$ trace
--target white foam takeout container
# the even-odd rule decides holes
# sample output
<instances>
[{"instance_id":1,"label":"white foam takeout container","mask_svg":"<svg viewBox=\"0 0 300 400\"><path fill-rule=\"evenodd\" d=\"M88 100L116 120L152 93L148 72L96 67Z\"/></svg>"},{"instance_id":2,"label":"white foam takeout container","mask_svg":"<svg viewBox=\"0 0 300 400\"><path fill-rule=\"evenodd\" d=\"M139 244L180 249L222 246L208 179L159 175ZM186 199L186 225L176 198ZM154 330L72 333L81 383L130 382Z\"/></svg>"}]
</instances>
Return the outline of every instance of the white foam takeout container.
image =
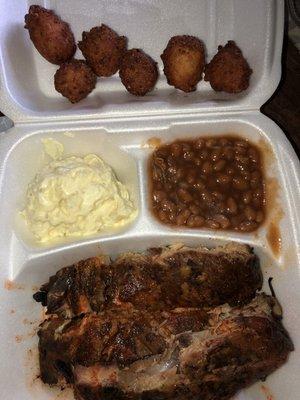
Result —
<instances>
[{"instance_id":1,"label":"white foam takeout container","mask_svg":"<svg viewBox=\"0 0 300 400\"><path fill-rule=\"evenodd\" d=\"M171 0L88 0L50 0L46 1L0 0L1 67L0 109L15 122L15 127L0 135L0 322L0 396L2 400L57 399L72 399L71 392L51 389L35 378L38 374L36 329L42 315L40 306L33 301L32 292L60 268L77 260L104 252L113 256L127 250L142 250L150 246L181 242L192 245L202 244L210 247L233 240L250 244L260 258L267 292L266 279L272 275L275 291L284 309L284 324L293 339L295 349L286 364L268 378L265 383L259 383L239 393L235 398L241 400L262 400L273 394L275 400L295 400L299 398L300 388L299 372L300 364L300 316L298 311L300 302L300 185L299 162L290 144L278 126L259 112L259 107L272 95L278 84L281 74L280 61L283 31L284 7L283 0ZM174 229L161 224L153 218L148 208L148 191L147 158L151 151L149 139L156 137L165 143L179 137L216 136L229 133L238 134L258 144L263 152L270 205L267 221L257 232L246 234L204 230ZM120 179L129 187L134 201L139 207L139 214L136 220L122 231L43 247L34 243L18 219L18 210L22 210L27 185L46 160L43 156L41 138L51 137L64 143L67 154L97 153L112 165ZM117 76L99 81L96 90L85 100L73 106L53 89L53 77L56 67L46 62L37 52L30 41L23 20L28 7L34 3L53 9L72 26L77 41L83 31L103 22L129 38L129 47L141 47L159 62L161 75L155 90L144 98L135 98L125 91ZM166 84L159 57L169 38L176 34L195 34L205 42L208 59L215 53L218 45L234 39L243 51L254 71L248 91L238 95L229 95L213 92L207 83L201 82L196 92L187 95L176 90ZM279 225L282 242L280 254L275 255L266 238L271 222Z\"/></svg>"}]
</instances>

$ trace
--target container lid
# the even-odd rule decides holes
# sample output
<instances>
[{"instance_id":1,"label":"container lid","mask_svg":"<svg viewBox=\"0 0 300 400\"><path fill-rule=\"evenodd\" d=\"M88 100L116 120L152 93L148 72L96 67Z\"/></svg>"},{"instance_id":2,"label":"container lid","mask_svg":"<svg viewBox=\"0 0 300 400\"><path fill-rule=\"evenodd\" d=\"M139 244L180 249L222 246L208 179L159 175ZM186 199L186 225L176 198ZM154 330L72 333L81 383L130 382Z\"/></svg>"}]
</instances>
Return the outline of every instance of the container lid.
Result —
<instances>
[{"instance_id":1,"label":"container lid","mask_svg":"<svg viewBox=\"0 0 300 400\"><path fill-rule=\"evenodd\" d=\"M81 38L81 33L104 22L121 35L128 36L128 48L141 48L159 63L160 77L155 89L144 97L135 97L126 91L117 74L112 77L98 79L97 87L86 99L76 104L72 104L54 90L53 77L58 67L49 63L37 52L29 38L28 31L24 29L24 17L33 1L21 0L0 1L0 51L1 63L0 110L16 123L51 122L132 117L189 113L219 113L246 110L257 110L274 92L279 82L281 74L280 62L282 45L284 17L284 0L185 0L141 0L137 1L101 0L90 0L86 3L79 0L51 0L39 2L43 6L54 10L61 18L69 23L78 42ZM160 56L170 37L179 34L188 34L197 36L204 41L208 62L216 52L219 44L224 45L229 40L235 40L253 70L248 90L237 95L232 95L213 91L208 82L201 81L196 91L188 94L179 91L168 85L164 75ZM78 48L75 58L83 58Z\"/></svg>"}]
</instances>

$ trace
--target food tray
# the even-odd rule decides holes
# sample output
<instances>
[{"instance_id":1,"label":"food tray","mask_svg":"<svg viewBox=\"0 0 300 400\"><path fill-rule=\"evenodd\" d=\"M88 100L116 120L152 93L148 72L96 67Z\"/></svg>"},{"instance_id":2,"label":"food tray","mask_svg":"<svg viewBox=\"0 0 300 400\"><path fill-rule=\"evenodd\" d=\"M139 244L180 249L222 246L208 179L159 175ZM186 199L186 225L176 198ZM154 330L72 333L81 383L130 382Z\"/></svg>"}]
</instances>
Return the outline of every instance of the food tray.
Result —
<instances>
[{"instance_id":1,"label":"food tray","mask_svg":"<svg viewBox=\"0 0 300 400\"><path fill-rule=\"evenodd\" d=\"M37 342L36 330L42 317L40 306L33 301L32 293L57 270L78 260L104 252L112 256L127 250L143 250L150 246L163 245L180 242L190 245L216 246L233 240L251 245L261 261L266 292L268 276L274 278L273 285L284 312L284 323L296 347L286 364L269 377L265 383L260 382L236 395L235 400L293 400L299 398L300 386L298 375L300 364L300 316L298 311L300 302L300 170L299 161L282 131L271 121L259 113L258 108L273 93L280 79L280 61L283 20L283 1L237 0L186 1L184 10L180 1L154 0L124 1L93 0L82 2L78 0L30 1L4 1L0 2L1 58L1 108L15 123L15 127L0 135L0 283L0 352L2 361L0 367L0 393L2 399L21 400L73 399L69 390L51 389L38 379ZM187 95L168 87L162 75L155 91L144 99L137 99L127 94L116 77L99 83L97 89L89 98L74 106L54 92L51 80L56 68L42 59L30 43L27 34L23 30L23 18L29 5L35 3L54 9L70 23L77 39L81 31L99 23L99 18L120 32L128 35L131 46L141 46L152 56L157 59L169 37L177 33L197 34L205 41L208 55L212 55L218 44L234 38L244 51L254 72L249 91L234 97L212 93L209 86L202 82L197 92ZM237 134L257 144L263 151L270 208L266 222L257 232L247 234L199 229L170 228L159 223L149 212L147 161L153 144L169 142L177 138L190 138L201 136L217 136L225 134ZM26 186L45 161L42 155L42 138L51 137L63 143L67 154L81 155L92 152L104 157L114 168L117 174L130 188L135 202L139 205L139 215L133 224L117 234L106 234L58 245L38 247L26 235L19 223L17 213L23 207ZM267 238L271 222L279 226L282 245L280 253L275 254ZM140 25L149 27L150 36Z\"/></svg>"},{"instance_id":2,"label":"food tray","mask_svg":"<svg viewBox=\"0 0 300 400\"><path fill-rule=\"evenodd\" d=\"M280 64L283 24L283 0L184 0L184 6L182 0L92 0L85 1L77 0L12 0L8 1L0 0L0 54L2 75L0 99L2 112L12 118L14 122L73 120L79 119L118 118L133 116L176 114L190 112L219 112L244 109L257 109L271 96L278 84L281 72ZM109 25L119 33L127 36L129 48L137 47L141 48L158 62L160 78L154 91L144 98L137 98L126 92L117 74L109 79L100 79L96 88L87 99L74 106L68 102L54 90L53 77L58 67L50 64L40 56L30 41L28 32L24 30L24 16L31 4L38 4L54 10L64 19L69 22L77 41L81 39L81 33L103 22ZM168 85L162 71L161 54L171 36L184 33L198 36L205 43L208 60L216 53L218 44L225 44L227 40L234 39L244 52L254 71L251 78L251 88L247 91L235 96L213 92L207 82L201 82L197 91L188 95L181 93ZM81 53L78 49L75 57L83 58Z\"/></svg>"},{"instance_id":3,"label":"food tray","mask_svg":"<svg viewBox=\"0 0 300 400\"><path fill-rule=\"evenodd\" d=\"M99 129L93 124L78 124L72 128L68 124L57 127L51 126L14 128L1 137L1 205L1 281L9 288L8 280L12 281L12 290L1 288L0 294L1 314L1 346L6 362L1 364L2 398L29 399L37 397L42 400L53 398L53 391L38 381L32 384L34 371L29 368L37 365L28 349L36 349L37 337L31 337L40 317L40 307L32 299L32 288L39 285L60 268L77 260L104 252L113 256L128 250L142 250L150 246L181 242L193 245L202 244L210 247L233 240L250 244L260 258L266 285L268 277L273 276L275 292L284 309L284 323L292 338L296 348L285 365L269 377L265 385L270 388L276 399L295 399L299 389L298 370L299 365L300 319L298 308L300 300L300 282L299 215L295 212L300 200L299 187L299 163L286 138L277 126L267 118L256 113L239 114L228 114L225 118L213 116L204 118L190 117L143 121L143 127L136 121L126 124L126 131L116 122ZM276 200L265 225L255 233L245 234L218 231L177 229L167 227L154 220L148 209L147 174L147 161L153 136L165 142L175 138L226 134L233 132L247 138L263 148L268 185ZM98 148L101 156L101 142L108 140L111 146L123 151L137 164L137 198L140 204L140 213L135 223L126 230L116 235L90 238L67 244L48 247L36 247L22 240L14 216L16 209L20 209L24 200L24 191L35 170L38 156L42 149L41 138L52 137L64 143L67 153L83 154ZM277 258L265 237L271 221L277 221L280 227L283 248ZM237 399L254 400L266 399L259 383L239 395ZM13 381L9 379L13 371L18 378ZM66 136L65 132L72 132L75 137ZM34 321L33 325L23 324L27 321ZM282 210L284 214L279 221Z\"/></svg>"}]
</instances>

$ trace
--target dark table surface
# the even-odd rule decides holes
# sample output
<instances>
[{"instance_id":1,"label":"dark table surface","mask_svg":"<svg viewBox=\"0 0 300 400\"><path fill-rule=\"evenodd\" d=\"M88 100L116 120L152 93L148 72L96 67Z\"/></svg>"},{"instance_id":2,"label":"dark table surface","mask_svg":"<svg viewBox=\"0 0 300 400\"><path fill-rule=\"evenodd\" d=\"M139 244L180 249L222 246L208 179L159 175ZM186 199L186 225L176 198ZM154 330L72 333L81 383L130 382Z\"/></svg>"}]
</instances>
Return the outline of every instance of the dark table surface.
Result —
<instances>
[{"instance_id":1,"label":"dark table surface","mask_svg":"<svg viewBox=\"0 0 300 400\"><path fill-rule=\"evenodd\" d=\"M282 78L278 88L270 100L261 107L261 111L279 125L285 133L291 142L299 157L300 157L300 52L289 39L285 36L283 49L282 62ZM0 110L0 116L3 115Z\"/></svg>"},{"instance_id":2,"label":"dark table surface","mask_svg":"<svg viewBox=\"0 0 300 400\"><path fill-rule=\"evenodd\" d=\"M282 78L278 88L270 100L262 106L261 111L279 125L285 133L291 142L299 157L300 157L300 52L290 40L285 37L282 60Z\"/></svg>"}]
</instances>

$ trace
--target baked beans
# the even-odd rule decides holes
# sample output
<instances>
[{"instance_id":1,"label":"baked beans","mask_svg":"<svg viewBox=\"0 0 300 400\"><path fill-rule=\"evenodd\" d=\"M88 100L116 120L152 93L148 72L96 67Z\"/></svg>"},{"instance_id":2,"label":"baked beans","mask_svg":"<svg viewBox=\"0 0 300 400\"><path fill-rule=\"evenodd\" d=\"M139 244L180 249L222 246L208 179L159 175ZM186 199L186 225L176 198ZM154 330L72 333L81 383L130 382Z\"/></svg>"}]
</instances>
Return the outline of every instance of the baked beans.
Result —
<instances>
[{"instance_id":1,"label":"baked beans","mask_svg":"<svg viewBox=\"0 0 300 400\"><path fill-rule=\"evenodd\" d=\"M200 138L193 140L179 140L170 144L162 145L155 150L150 158L149 167L152 208L154 214L162 223L193 228L204 227L214 229L233 230L248 232L255 230L265 219L265 187L262 168L261 155L259 149L248 141L241 138L226 136L215 138Z\"/></svg>"}]
</instances>

